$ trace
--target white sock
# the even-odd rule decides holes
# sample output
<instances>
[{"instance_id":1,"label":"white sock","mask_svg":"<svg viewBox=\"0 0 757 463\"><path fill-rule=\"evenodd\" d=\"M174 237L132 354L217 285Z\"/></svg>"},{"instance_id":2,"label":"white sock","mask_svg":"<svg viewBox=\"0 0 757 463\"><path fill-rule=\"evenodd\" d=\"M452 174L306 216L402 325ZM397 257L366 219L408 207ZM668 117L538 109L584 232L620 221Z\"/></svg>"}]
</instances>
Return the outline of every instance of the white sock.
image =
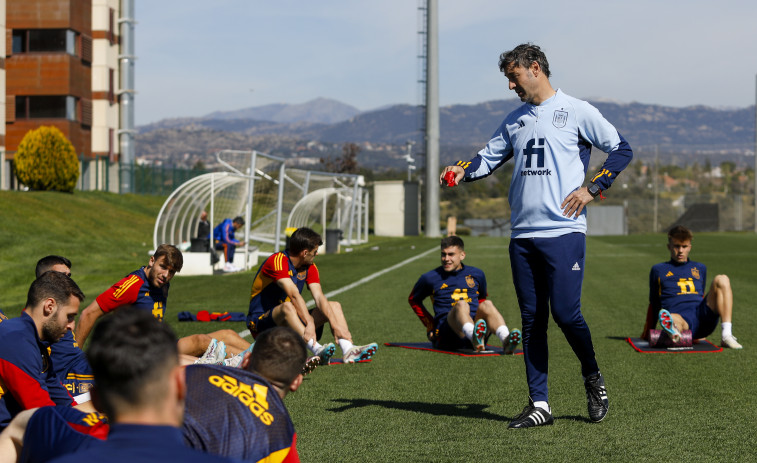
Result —
<instances>
[{"instance_id":1,"label":"white sock","mask_svg":"<svg viewBox=\"0 0 757 463\"><path fill-rule=\"evenodd\" d=\"M353 343L351 341L344 339L338 339L338 343L343 353L346 354L350 348L351 349L353 347Z\"/></svg>"},{"instance_id":2,"label":"white sock","mask_svg":"<svg viewBox=\"0 0 757 463\"><path fill-rule=\"evenodd\" d=\"M551 410L548 404L548 402L544 401L536 401L538 402L534 402L534 407L539 408L541 408L545 410L549 413L551 414Z\"/></svg>"},{"instance_id":3,"label":"white sock","mask_svg":"<svg viewBox=\"0 0 757 463\"><path fill-rule=\"evenodd\" d=\"M497 329L495 333L496 335L500 340L503 345L506 345L508 340L509 334L509 330L507 326L505 325L500 326L502 327L497 328Z\"/></svg>"},{"instance_id":4,"label":"white sock","mask_svg":"<svg viewBox=\"0 0 757 463\"><path fill-rule=\"evenodd\" d=\"M722 327L721 337L733 336L732 333L732 323L730 322L721 322L721 329Z\"/></svg>"},{"instance_id":5,"label":"white sock","mask_svg":"<svg viewBox=\"0 0 757 463\"><path fill-rule=\"evenodd\" d=\"M472 341L473 336L474 324L470 322L467 322L462 326L462 330L464 335L467 339Z\"/></svg>"},{"instance_id":6,"label":"white sock","mask_svg":"<svg viewBox=\"0 0 757 463\"><path fill-rule=\"evenodd\" d=\"M322 347L315 339L312 339L307 342L307 346L310 351L315 355L318 355Z\"/></svg>"}]
</instances>

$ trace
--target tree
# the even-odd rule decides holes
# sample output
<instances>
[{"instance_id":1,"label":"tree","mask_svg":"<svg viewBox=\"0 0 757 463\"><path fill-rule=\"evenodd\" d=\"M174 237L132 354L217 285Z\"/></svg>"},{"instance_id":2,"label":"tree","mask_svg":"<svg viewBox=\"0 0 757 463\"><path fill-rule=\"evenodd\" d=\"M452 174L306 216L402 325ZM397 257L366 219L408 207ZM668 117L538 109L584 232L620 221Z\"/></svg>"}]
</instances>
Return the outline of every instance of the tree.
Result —
<instances>
[{"instance_id":1,"label":"tree","mask_svg":"<svg viewBox=\"0 0 757 463\"><path fill-rule=\"evenodd\" d=\"M359 166L357 160L357 155L361 150L360 146L353 143L345 143L342 148L343 155L335 159L331 158L321 158L320 161L323 164L326 171L338 173L357 174L359 171Z\"/></svg>"},{"instance_id":2,"label":"tree","mask_svg":"<svg viewBox=\"0 0 757 463\"><path fill-rule=\"evenodd\" d=\"M61 131L55 127L49 126L42 126L28 132L22 140L14 157L15 171L19 182L34 190L49 190L67 192L73 192L79 176L79 163L73 146Z\"/></svg>"}]
</instances>

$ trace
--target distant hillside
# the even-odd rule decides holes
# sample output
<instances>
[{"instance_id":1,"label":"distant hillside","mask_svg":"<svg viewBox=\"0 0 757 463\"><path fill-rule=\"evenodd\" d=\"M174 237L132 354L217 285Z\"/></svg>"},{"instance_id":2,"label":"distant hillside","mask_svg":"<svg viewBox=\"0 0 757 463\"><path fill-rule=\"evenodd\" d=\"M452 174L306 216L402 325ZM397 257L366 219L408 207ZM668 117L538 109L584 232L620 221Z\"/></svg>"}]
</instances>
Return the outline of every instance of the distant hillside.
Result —
<instances>
[{"instance_id":1,"label":"distant hillside","mask_svg":"<svg viewBox=\"0 0 757 463\"><path fill-rule=\"evenodd\" d=\"M201 119L217 119L221 120L238 119L246 119L287 123L308 122L312 123L333 124L346 120L360 113L359 109L335 100L323 98L318 98L302 104L274 104L231 111L218 111L206 115Z\"/></svg>"},{"instance_id":2,"label":"distant hillside","mask_svg":"<svg viewBox=\"0 0 757 463\"><path fill-rule=\"evenodd\" d=\"M162 155L170 159L188 153L210 152L220 148L270 149L271 143L275 144L278 154L286 157L294 155L315 156L298 145L314 142L336 145L347 143L396 145L396 151L409 140L419 141L420 108L409 105L396 105L361 113L335 123L306 122L313 107L328 108L330 100L319 99L304 105L273 105L268 116L288 114L290 119L297 119L294 115L300 109L300 122L287 122L242 118L248 110L214 113L212 118L168 119L139 128L137 155ZM593 103L643 157L650 156L656 146L664 153L679 153L700 161L703 156L732 156L743 157L750 154L754 147L754 107L734 109L718 109L702 106L679 108L644 104L597 101ZM440 145L448 151L453 147L463 148L467 151L483 145L508 113L522 104L516 99L485 102L474 105L457 105L440 108ZM264 107L249 109L249 114L265 115ZM339 118L323 113L322 118ZM382 163L381 159L374 159L372 163Z\"/></svg>"}]
</instances>

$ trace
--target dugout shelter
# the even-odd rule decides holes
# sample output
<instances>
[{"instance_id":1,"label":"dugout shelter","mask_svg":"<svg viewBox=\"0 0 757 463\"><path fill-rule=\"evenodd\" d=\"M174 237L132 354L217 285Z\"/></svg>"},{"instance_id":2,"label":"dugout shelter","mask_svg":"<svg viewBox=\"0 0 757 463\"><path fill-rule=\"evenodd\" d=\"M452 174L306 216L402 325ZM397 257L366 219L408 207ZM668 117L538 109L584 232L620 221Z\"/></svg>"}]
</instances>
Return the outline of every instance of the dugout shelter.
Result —
<instances>
[{"instance_id":1,"label":"dugout shelter","mask_svg":"<svg viewBox=\"0 0 757 463\"><path fill-rule=\"evenodd\" d=\"M369 193L365 190L365 179L359 175L322 172L287 167L285 159L256 151L223 150L216 153L219 170L199 176L185 182L172 192L162 206L155 223L153 238L154 249L161 243L174 244L184 252L185 262L181 275L209 274L218 269L219 263L211 264L210 252L194 252L192 245L193 239L209 237L196 237L201 211L207 211L211 229L224 219L242 216L246 224L236 232L236 238L247 245L237 249L234 265L246 269L256 265L258 252L276 252L285 248L286 228L307 226L319 232L325 241L328 230L339 230L340 243L347 245L368 242Z\"/></svg>"}]
</instances>

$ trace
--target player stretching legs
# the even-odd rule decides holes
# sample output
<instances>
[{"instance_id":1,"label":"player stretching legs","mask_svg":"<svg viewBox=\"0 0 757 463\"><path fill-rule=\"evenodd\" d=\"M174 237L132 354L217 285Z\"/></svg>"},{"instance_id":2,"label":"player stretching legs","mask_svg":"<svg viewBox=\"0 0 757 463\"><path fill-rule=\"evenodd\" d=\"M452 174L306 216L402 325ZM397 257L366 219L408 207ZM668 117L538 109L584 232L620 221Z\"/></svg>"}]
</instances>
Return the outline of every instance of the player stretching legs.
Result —
<instances>
[{"instance_id":1,"label":"player stretching legs","mask_svg":"<svg viewBox=\"0 0 757 463\"><path fill-rule=\"evenodd\" d=\"M331 343L322 346L319 341L325 323L329 323L333 335L343 352L343 362L352 363L370 359L377 351L377 343L359 346L353 345L352 338L340 303L328 300L321 289L319 272L313 261L322 242L320 235L312 230L304 227L296 230L290 238L289 249L271 255L260 267L253 282L247 322L249 328L253 336L275 326L289 326L302 336L311 352L320 357L322 364L328 364L335 351L335 345ZM306 285L309 289L317 306L309 311L301 293Z\"/></svg>"}]
</instances>

